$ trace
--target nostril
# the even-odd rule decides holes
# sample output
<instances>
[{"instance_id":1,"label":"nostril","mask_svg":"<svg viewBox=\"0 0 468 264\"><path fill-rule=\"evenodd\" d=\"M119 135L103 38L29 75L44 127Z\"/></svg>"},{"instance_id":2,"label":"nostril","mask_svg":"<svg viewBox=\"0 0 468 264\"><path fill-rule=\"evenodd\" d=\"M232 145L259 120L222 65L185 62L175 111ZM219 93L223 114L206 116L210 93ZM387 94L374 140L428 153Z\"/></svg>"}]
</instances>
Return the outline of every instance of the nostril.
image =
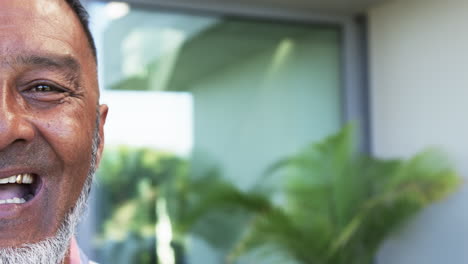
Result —
<instances>
[{"instance_id":1,"label":"nostril","mask_svg":"<svg viewBox=\"0 0 468 264\"><path fill-rule=\"evenodd\" d=\"M10 145L17 143L24 143L32 141L34 139L36 131L34 125L25 118L20 117L18 114L13 117L0 120L0 150L6 148Z\"/></svg>"},{"instance_id":2,"label":"nostril","mask_svg":"<svg viewBox=\"0 0 468 264\"><path fill-rule=\"evenodd\" d=\"M16 143L26 143L27 141L28 140L24 139L19 138L21 139L16 139L12 142L13 144Z\"/></svg>"}]
</instances>

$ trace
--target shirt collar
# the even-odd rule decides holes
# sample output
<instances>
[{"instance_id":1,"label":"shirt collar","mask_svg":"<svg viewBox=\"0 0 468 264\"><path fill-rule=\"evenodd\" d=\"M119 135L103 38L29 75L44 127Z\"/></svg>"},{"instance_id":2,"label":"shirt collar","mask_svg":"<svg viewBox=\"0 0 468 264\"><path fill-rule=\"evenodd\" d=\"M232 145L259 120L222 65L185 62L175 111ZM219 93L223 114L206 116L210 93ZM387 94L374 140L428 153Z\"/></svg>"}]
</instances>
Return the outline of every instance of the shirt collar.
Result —
<instances>
[{"instance_id":1,"label":"shirt collar","mask_svg":"<svg viewBox=\"0 0 468 264\"><path fill-rule=\"evenodd\" d=\"M74 236L71 241L70 248L70 255L69 260L70 258L70 264L87 264L89 261L87 259L86 255L81 251L75 238Z\"/></svg>"}]
</instances>

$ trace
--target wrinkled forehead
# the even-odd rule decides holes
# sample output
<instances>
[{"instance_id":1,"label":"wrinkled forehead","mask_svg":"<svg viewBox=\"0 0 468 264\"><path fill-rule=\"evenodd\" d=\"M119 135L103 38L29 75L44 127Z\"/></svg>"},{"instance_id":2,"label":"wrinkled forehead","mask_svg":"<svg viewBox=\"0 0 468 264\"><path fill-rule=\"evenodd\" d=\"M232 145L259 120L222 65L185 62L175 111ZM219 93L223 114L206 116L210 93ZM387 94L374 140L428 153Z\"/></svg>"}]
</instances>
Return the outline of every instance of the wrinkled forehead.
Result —
<instances>
[{"instance_id":1,"label":"wrinkled forehead","mask_svg":"<svg viewBox=\"0 0 468 264\"><path fill-rule=\"evenodd\" d=\"M29 13L38 16L45 15L45 16L49 15L53 15L58 11L64 11L63 7L67 6L67 3L63 0L7 0L9 1L1 0L0 5L2 8L2 12L6 13L17 12L23 14Z\"/></svg>"},{"instance_id":2,"label":"wrinkled forehead","mask_svg":"<svg viewBox=\"0 0 468 264\"><path fill-rule=\"evenodd\" d=\"M87 39L83 29L76 15L64 0L0 0L0 65L12 64L10 62L24 54L43 56L45 53L55 57L64 57L73 58L85 72L84 73L87 77L97 79L96 74L96 65L91 51L88 45Z\"/></svg>"},{"instance_id":3,"label":"wrinkled forehead","mask_svg":"<svg viewBox=\"0 0 468 264\"><path fill-rule=\"evenodd\" d=\"M45 53L57 53L57 55L65 55L75 57L82 63L86 62L86 57L92 53L88 48L85 33L76 15L64 0L0 0L0 56L8 56L17 52L20 53L26 51L30 53L36 50Z\"/></svg>"},{"instance_id":4,"label":"wrinkled forehead","mask_svg":"<svg viewBox=\"0 0 468 264\"><path fill-rule=\"evenodd\" d=\"M61 0L2 0L0 3L0 29L16 28L19 29L26 26L33 27L29 29L32 31L40 29L45 30L44 32L34 32L38 34L58 34L66 36L69 36L76 32L74 26L77 22L74 14L65 1Z\"/></svg>"}]
</instances>

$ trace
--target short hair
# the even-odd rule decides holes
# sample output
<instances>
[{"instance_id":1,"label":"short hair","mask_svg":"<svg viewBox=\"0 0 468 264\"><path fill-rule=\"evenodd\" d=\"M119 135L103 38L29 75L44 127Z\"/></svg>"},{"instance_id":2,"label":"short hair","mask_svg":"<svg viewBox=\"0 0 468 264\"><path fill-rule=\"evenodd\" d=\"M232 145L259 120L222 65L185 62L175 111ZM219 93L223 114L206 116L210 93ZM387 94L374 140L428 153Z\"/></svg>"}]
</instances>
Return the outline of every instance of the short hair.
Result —
<instances>
[{"instance_id":1,"label":"short hair","mask_svg":"<svg viewBox=\"0 0 468 264\"><path fill-rule=\"evenodd\" d=\"M97 52L94 40L89 28L89 14L81 3L80 0L66 0L67 4L70 6L73 11L77 16L81 24L87 38L89 46L96 61L97 63Z\"/></svg>"}]
</instances>

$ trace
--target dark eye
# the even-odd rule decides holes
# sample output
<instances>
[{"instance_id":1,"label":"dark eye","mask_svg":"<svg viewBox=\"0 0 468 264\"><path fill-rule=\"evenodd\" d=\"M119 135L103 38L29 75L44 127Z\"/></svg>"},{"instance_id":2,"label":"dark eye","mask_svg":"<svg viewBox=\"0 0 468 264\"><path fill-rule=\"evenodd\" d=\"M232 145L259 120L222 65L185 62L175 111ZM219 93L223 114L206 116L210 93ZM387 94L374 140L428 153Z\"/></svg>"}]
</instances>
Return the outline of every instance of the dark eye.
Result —
<instances>
[{"instance_id":1,"label":"dark eye","mask_svg":"<svg viewBox=\"0 0 468 264\"><path fill-rule=\"evenodd\" d=\"M71 94L70 90L58 84L49 82L49 81L38 80L37 82L33 82L25 85L19 89L21 90L24 97L38 102L59 102Z\"/></svg>"},{"instance_id":2,"label":"dark eye","mask_svg":"<svg viewBox=\"0 0 468 264\"><path fill-rule=\"evenodd\" d=\"M60 89L58 89L50 85L40 84L41 85L37 85L30 90L33 92L47 92L56 91L60 91Z\"/></svg>"}]
</instances>

